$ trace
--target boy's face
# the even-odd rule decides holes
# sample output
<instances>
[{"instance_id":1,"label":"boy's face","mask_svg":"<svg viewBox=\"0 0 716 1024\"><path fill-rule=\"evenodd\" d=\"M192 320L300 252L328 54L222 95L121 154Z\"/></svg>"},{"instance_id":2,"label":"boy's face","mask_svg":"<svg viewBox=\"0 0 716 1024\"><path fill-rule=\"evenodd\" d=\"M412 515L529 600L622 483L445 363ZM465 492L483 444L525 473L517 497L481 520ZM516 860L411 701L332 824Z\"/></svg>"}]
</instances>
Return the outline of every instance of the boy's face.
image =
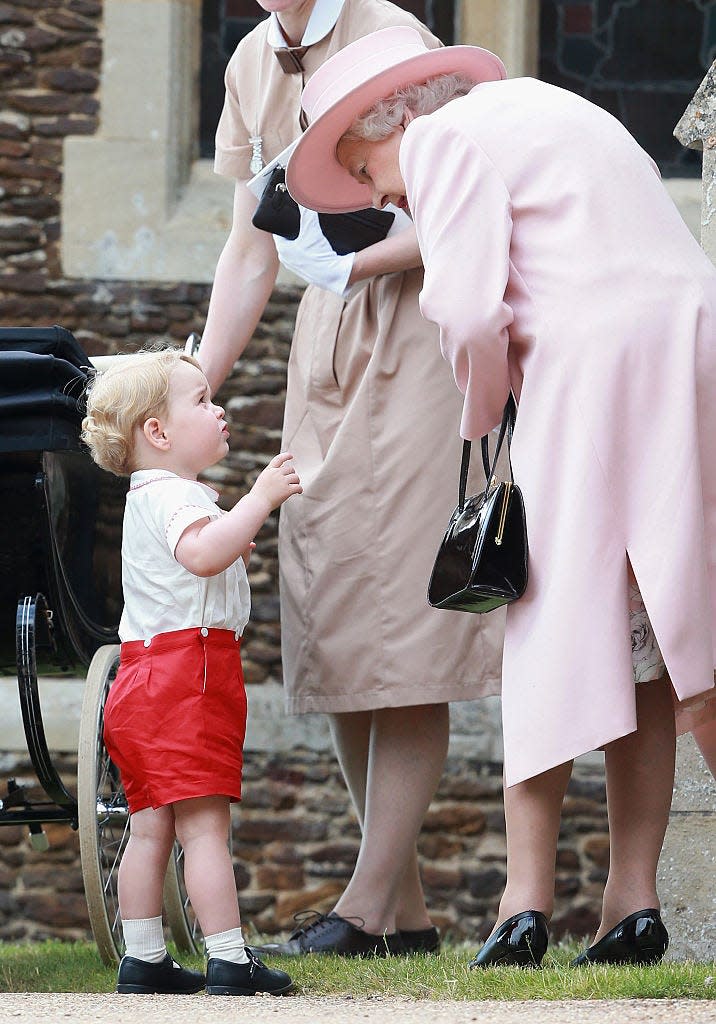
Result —
<instances>
[{"instance_id":1,"label":"boy's face","mask_svg":"<svg viewBox=\"0 0 716 1024\"><path fill-rule=\"evenodd\" d=\"M188 362L179 361L171 373L166 413L161 418L165 434L170 442L170 459L172 470L180 475L194 477L224 457L229 449L228 442L229 432L224 419L224 409L211 402L208 383L203 373Z\"/></svg>"}]
</instances>

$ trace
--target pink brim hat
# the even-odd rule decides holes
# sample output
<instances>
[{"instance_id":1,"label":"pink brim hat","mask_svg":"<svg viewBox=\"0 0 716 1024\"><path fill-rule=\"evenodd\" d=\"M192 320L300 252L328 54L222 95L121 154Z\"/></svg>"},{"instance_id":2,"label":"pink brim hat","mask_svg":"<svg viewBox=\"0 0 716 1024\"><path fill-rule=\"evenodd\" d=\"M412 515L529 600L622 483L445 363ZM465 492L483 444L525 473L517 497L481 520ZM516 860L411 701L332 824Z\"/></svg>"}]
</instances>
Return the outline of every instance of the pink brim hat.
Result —
<instances>
[{"instance_id":1,"label":"pink brim hat","mask_svg":"<svg viewBox=\"0 0 716 1024\"><path fill-rule=\"evenodd\" d=\"M352 178L336 159L337 143L357 117L401 87L424 82L438 75L461 73L478 83L506 78L506 71L500 59L490 51L474 46L453 46L428 49L418 31L409 27L395 27L377 31L354 41L329 59L316 71L304 89L302 103L310 123L290 157L286 171L286 181L289 192L300 205L321 212L346 212L369 207L372 201L370 189Z\"/></svg>"}]
</instances>

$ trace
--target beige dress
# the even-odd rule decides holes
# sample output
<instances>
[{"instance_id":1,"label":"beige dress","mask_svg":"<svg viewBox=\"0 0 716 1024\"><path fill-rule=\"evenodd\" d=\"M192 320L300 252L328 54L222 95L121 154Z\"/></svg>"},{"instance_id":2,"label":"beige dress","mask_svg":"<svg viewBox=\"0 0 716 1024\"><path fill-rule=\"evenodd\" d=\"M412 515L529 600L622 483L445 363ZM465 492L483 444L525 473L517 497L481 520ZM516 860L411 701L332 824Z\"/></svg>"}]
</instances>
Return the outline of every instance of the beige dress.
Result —
<instances>
[{"instance_id":1,"label":"beige dress","mask_svg":"<svg viewBox=\"0 0 716 1024\"><path fill-rule=\"evenodd\" d=\"M461 447L459 425L462 402L448 365L441 357L437 330L421 319L418 304L422 270L378 276L345 300L309 285L300 304L289 363L283 447L293 453L305 493L282 506L279 539L282 647L287 710L291 713L354 711L471 699L499 691L504 618L499 611L483 616L430 609L425 593L434 557L456 499ZM333 30L303 54L304 73L285 73L267 41L268 20L241 41L227 68L225 103L216 138L216 172L241 180L250 178L251 137L261 136L264 164L275 157L300 134L300 96L304 82L325 59L354 39L378 28L408 24L419 28L431 46L439 43L410 15L384 0L347 0Z\"/></svg>"}]
</instances>

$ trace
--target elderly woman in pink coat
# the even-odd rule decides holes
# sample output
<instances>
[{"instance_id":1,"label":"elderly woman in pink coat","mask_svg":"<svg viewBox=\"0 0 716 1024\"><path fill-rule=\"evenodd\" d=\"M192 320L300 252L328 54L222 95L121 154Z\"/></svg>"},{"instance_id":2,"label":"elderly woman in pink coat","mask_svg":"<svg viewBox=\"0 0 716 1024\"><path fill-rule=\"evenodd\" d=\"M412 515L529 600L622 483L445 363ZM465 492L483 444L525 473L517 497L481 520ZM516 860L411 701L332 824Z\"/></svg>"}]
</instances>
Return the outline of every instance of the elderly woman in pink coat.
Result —
<instances>
[{"instance_id":1,"label":"elderly woman in pink coat","mask_svg":"<svg viewBox=\"0 0 716 1024\"><path fill-rule=\"evenodd\" d=\"M663 956L668 942L656 890L656 869L668 818L674 770L675 706L688 708L714 768L716 761L708 701L713 696L716 625L716 272L682 222L651 160L616 119L580 97L534 79L508 80L499 58L474 46L428 51L416 32L398 27L358 40L325 63L305 88L303 103L310 122L287 167L287 185L299 204L332 213L392 202L413 216L425 269L421 313L439 326L442 351L464 396L461 434L476 440L498 425L510 390L519 402L511 453L514 475L524 494L530 550L528 591L508 611L502 679L508 878L494 931L471 965L539 964L547 946L561 805L575 756L599 747L605 750L610 831L610 867L597 936L575 962L650 962ZM432 452L416 452L415 473Z\"/></svg>"}]
</instances>

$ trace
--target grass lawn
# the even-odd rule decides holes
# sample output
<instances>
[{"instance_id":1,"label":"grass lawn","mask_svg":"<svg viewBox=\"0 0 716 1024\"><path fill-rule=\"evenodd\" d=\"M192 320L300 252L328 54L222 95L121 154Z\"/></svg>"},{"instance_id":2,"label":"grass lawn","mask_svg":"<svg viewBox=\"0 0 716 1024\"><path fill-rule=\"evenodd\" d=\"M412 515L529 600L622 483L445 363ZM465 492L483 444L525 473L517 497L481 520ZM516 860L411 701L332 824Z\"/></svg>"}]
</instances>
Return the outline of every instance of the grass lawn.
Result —
<instances>
[{"instance_id":1,"label":"grass lawn","mask_svg":"<svg viewBox=\"0 0 716 1024\"><path fill-rule=\"evenodd\" d=\"M338 957L272 958L271 964L291 972L299 994L368 996L375 995L420 999L452 999L545 1000L570 999L667 998L716 999L716 963L668 962L649 967L592 967L573 969L567 965L577 946L557 946L546 955L543 968L537 971L511 967L469 972L467 965L474 948L449 946L438 955L370 960L351 960ZM28 945L0 944L0 992L37 991L113 992L116 972L102 964L93 944L50 941ZM199 958L184 957L185 965L201 969L204 962Z\"/></svg>"}]
</instances>

